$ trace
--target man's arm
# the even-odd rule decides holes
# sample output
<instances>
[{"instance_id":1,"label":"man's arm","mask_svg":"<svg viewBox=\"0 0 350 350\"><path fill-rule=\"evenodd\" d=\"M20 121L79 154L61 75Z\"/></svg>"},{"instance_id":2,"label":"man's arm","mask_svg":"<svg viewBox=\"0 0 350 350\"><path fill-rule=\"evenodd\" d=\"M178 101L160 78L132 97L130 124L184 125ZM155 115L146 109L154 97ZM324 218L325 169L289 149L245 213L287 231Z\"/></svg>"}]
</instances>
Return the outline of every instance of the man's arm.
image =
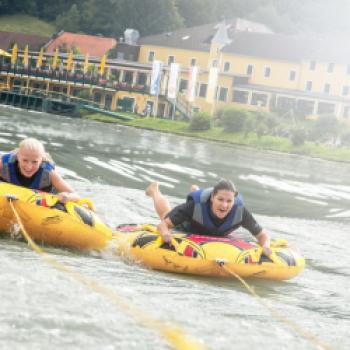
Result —
<instances>
[{"instance_id":1,"label":"man's arm","mask_svg":"<svg viewBox=\"0 0 350 350\"><path fill-rule=\"evenodd\" d=\"M157 228L164 242L168 243L171 241L172 237L171 229L174 227L173 223L171 221L167 216L165 219L161 220L161 221L157 226Z\"/></svg>"},{"instance_id":2,"label":"man's arm","mask_svg":"<svg viewBox=\"0 0 350 350\"><path fill-rule=\"evenodd\" d=\"M269 235L263 230L261 230L256 236L256 238L259 244L262 248L263 250L263 254L267 256L271 255L272 252L270 246L271 243Z\"/></svg>"},{"instance_id":3,"label":"man's arm","mask_svg":"<svg viewBox=\"0 0 350 350\"><path fill-rule=\"evenodd\" d=\"M165 243L166 242L170 242L172 238L171 230L172 228L181 224L191 219L193 214L194 206L193 201L187 201L187 202L179 205L173 208L166 216L157 226L158 229Z\"/></svg>"},{"instance_id":4,"label":"man's arm","mask_svg":"<svg viewBox=\"0 0 350 350\"><path fill-rule=\"evenodd\" d=\"M251 213L245 208L244 209L242 221L242 227L243 227L248 230L251 234L255 236L260 246L261 245L262 246L264 255L269 256L272 252L270 248L270 240L269 236L257 222Z\"/></svg>"}]
</instances>

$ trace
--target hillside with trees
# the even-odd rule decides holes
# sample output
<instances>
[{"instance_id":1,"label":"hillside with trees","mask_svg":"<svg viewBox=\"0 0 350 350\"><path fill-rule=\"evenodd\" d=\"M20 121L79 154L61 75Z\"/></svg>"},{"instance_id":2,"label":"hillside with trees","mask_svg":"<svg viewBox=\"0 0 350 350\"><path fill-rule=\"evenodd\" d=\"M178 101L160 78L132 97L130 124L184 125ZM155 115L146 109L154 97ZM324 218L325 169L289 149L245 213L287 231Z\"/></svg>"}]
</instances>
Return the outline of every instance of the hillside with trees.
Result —
<instances>
[{"instance_id":1,"label":"hillside with trees","mask_svg":"<svg viewBox=\"0 0 350 350\"><path fill-rule=\"evenodd\" d=\"M91 34L100 34L111 37L120 37L126 28L134 28L139 30L142 36L173 30L177 28L218 21L224 18L241 17L265 23L277 32L290 33L316 34L321 36L350 33L350 24L348 18L350 11L350 2L346 0L333 0L332 2L324 0L305 0L301 1L277 0L134 0L0 0L0 12L1 16L17 15L21 14L34 16L55 26L57 30L61 30Z\"/></svg>"}]
</instances>

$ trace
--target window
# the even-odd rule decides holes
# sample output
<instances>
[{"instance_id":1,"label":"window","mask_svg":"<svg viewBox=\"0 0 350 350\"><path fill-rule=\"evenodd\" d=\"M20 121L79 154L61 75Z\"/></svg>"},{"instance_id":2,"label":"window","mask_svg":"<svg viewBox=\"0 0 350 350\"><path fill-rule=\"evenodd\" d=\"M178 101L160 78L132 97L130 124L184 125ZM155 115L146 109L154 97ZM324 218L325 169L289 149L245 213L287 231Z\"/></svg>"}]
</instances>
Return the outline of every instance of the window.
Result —
<instances>
[{"instance_id":1,"label":"window","mask_svg":"<svg viewBox=\"0 0 350 350\"><path fill-rule=\"evenodd\" d=\"M345 106L344 109L343 114L343 118L348 119L350 116L350 106Z\"/></svg>"},{"instance_id":2,"label":"window","mask_svg":"<svg viewBox=\"0 0 350 350\"><path fill-rule=\"evenodd\" d=\"M146 73L139 73L137 77L137 84L142 85L146 85L147 80L147 76Z\"/></svg>"},{"instance_id":3,"label":"window","mask_svg":"<svg viewBox=\"0 0 350 350\"><path fill-rule=\"evenodd\" d=\"M307 81L306 84L306 89L304 90L308 91L311 91L312 89L312 81Z\"/></svg>"},{"instance_id":4,"label":"window","mask_svg":"<svg viewBox=\"0 0 350 350\"><path fill-rule=\"evenodd\" d=\"M253 93L252 96L251 105L264 106L266 106L267 102L267 97L269 97L265 94L257 93Z\"/></svg>"},{"instance_id":5,"label":"window","mask_svg":"<svg viewBox=\"0 0 350 350\"><path fill-rule=\"evenodd\" d=\"M190 62L190 66L196 66L197 61L196 58L192 58Z\"/></svg>"},{"instance_id":6,"label":"window","mask_svg":"<svg viewBox=\"0 0 350 350\"><path fill-rule=\"evenodd\" d=\"M124 60L125 58L125 53L123 52L117 52L117 59Z\"/></svg>"},{"instance_id":7,"label":"window","mask_svg":"<svg viewBox=\"0 0 350 350\"><path fill-rule=\"evenodd\" d=\"M335 105L331 103L320 102L318 105L318 108L317 113L320 114L333 114L335 109Z\"/></svg>"},{"instance_id":8,"label":"window","mask_svg":"<svg viewBox=\"0 0 350 350\"><path fill-rule=\"evenodd\" d=\"M329 63L328 66L327 71L328 73L332 73L334 70L334 63Z\"/></svg>"},{"instance_id":9,"label":"window","mask_svg":"<svg viewBox=\"0 0 350 350\"><path fill-rule=\"evenodd\" d=\"M221 101L226 102L227 98L228 90L228 88L222 87L219 88L218 96L218 100Z\"/></svg>"},{"instance_id":10,"label":"window","mask_svg":"<svg viewBox=\"0 0 350 350\"><path fill-rule=\"evenodd\" d=\"M302 116L306 116L313 113L314 105L314 101L300 99L300 100L297 101L296 111Z\"/></svg>"},{"instance_id":11,"label":"window","mask_svg":"<svg viewBox=\"0 0 350 350\"><path fill-rule=\"evenodd\" d=\"M97 92L94 94L94 102L100 102L101 100L101 94Z\"/></svg>"},{"instance_id":12,"label":"window","mask_svg":"<svg viewBox=\"0 0 350 350\"><path fill-rule=\"evenodd\" d=\"M168 56L168 65L172 65L170 64L174 63L175 59L174 56Z\"/></svg>"},{"instance_id":13,"label":"window","mask_svg":"<svg viewBox=\"0 0 350 350\"><path fill-rule=\"evenodd\" d=\"M119 81L120 71L116 69L111 69L110 74L110 76L111 80L118 81Z\"/></svg>"},{"instance_id":14,"label":"window","mask_svg":"<svg viewBox=\"0 0 350 350\"><path fill-rule=\"evenodd\" d=\"M132 84L133 80L133 72L127 71L125 71L123 82L130 84Z\"/></svg>"},{"instance_id":15,"label":"window","mask_svg":"<svg viewBox=\"0 0 350 350\"><path fill-rule=\"evenodd\" d=\"M324 86L324 93L329 94L330 92L330 84L326 83Z\"/></svg>"},{"instance_id":16,"label":"window","mask_svg":"<svg viewBox=\"0 0 350 350\"><path fill-rule=\"evenodd\" d=\"M344 96L348 96L349 92L349 86L343 86L342 91L342 95Z\"/></svg>"},{"instance_id":17,"label":"window","mask_svg":"<svg viewBox=\"0 0 350 350\"><path fill-rule=\"evenodd\" d=\"M249 93L247 91L235 90L233 93L232 102L240 103L245 104L247 104L248 100Z\"/></svg>"},{"instance_id":18,"label":"window","mask_svg":"<svg viewBox=\"0 0 350 350\"><path fill-rule=\"evenodd\" d=\"M294 81L296 78L296 71L292 70L289 72L289 79L290 81Z\"/></svg>"},{"instance_id":19,"label":"window","mask_svg":"<svg viewBox=\"0 0 350 350\"><path fill-rule=\"evenodd\" d=\"M295 109L296 103L296 99L288 97L280 96L277 98L276 105L277 109L283 111L287 111Z\"/></svg>"},{"instance_id":20,"label":"window","mask_svg":"<svg viewBox=\"0 0 350 350\"><path fill-rule=\"evenodd\" d=\"M270 77L271 73L271 68L269 67L265 67L264 72L264 77Z\"/></svg>"},{"instance_id":21,"label":"window","mask_svg":"<svg viewBox=\"0 0 350 350\"><path fill-rule=\"evenodd\" d=\"M246 74L248 75L252 75L253 70L253 66L251 65L247 65Z\"/></svg>"},{"instance_id":22,"label":"window","mask_svg":"<svg viewBox=\"0 0 350 350\"><path fill-rule=\"evenodd\" d=\"M205 98L207 93L207 84L203 83L201 83L199 89L199 96Z\"/></svg>"},{"instance_id":23,"label":"window","mask_svg":"<svg viewBox=\"0 0 350 350\"><path fill-rule=\"evenodd\" d=\"M316 62L314 61L310 61L309 66L309 70L310 70L314 71L316 68Z\"/></svg>"},{"instance_id":24,"label":"window","mask_svg":"<svg viewBox=\"0 0 350 350\"><path fill-rule=\"evenodd\" d=\"M224 72L228 72L230 69L230 62L225 62L224 65L223 70Z\"/></svg>"},{"instance_id":25,"label":"window","mask_svg":"<svg viewBox=\"0 0 350 350\"><path fill-rule=\"evenodd\" d=\"M153 62L155 58L155 52L154 51L150 51L148 55L148 60L149 62Z\"/></svg>"},{"instance_id":26,"label":"window","mask_svg":"<svg viewBox=\"0 0 350 350\"><path fill-rule=\"evenodd\" d=\"M183 91L187 90L188 84L188 80L181 79L180 81L179 88L179 92L183 92Z\"/></svg>"}]
</instances>

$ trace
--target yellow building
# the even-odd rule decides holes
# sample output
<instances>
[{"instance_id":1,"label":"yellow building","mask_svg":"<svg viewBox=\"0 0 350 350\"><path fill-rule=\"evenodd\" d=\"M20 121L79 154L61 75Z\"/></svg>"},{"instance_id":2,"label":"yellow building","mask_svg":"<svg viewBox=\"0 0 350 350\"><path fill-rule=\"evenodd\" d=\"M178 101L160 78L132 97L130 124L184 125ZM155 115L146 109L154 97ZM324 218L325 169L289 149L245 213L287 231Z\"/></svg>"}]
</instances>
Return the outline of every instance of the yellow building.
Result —
<instances>
[{"instance_id":1,"label":"yellow building","mask_svg":"<svg viewBox=\"0 0 350 350\"><path fill-rule=\"evenodd\" d=\"M164 64L162 87L158 102L165 105L160 109L166 115L172 109L167 106L166 89L169 67L172 62L180 64L181 72L178 87L178 101L186 105L186 95L190 66L199 67L195 100L191 104L191 109L198 109L212 113L223 105L234 105L253 110L275 110L281 113L294 113L298 115L310 116L324 114L332 114L341 120L350 118L350 52L341 46L313 39L277 34L260 24L239 19L232 21L181 29L177 31L141 38L140 42L139 63L150 64L155 60L161 60ZM218 76L214 101L207 98L209 73L212 67L218 67Z\"/></svg>"},{"instance_id":2,"label":"yellow building","mask_svg":"<svg viewBox=\"0 0 350 350\"><path fill-rule=\"evenodd\" d=\"M74 96L81 94L81 90L85 90L91 94L96 104L109 110L124 110L141 114L151 114L169 118L173 116L175 107L183 116L190 117L194 110L201 110L213 114L223 106L237 106L251 110L277 111L281 115L288 113L303 116L316 116L322 114L333 114L340 120L350 120L350 49L342 42L336 43L334 38L328 42L314 39L276 34L264 25L240 19L181 29L171 32L140 38L138 32L131 29L125 30L125 38L118 41L115 59L107 59L104 72L97 79L101 58L97 57L89 57L89 72L83 72L84 56L75 55L71 72L64 72L64 65L67 59L67 54L63 53L59 55L60 67L52 69L53 54L46 53L39 71L34 69L26 70L21 66L23 52L19 54L19 61L14 70L10 63L3 59L0 63L0 83L10 87L21 87L39 89ZM152 65L154 61L162 61L163 65L158 96L151 96L149 92L152 79ZM171 63L180 64L180 73L176 89L177 99L167 98ZM31 61L37 61L39 53L30 52ZM190 79L190 74L196 75L196 79Z\"/></svg>"}]
</instances>

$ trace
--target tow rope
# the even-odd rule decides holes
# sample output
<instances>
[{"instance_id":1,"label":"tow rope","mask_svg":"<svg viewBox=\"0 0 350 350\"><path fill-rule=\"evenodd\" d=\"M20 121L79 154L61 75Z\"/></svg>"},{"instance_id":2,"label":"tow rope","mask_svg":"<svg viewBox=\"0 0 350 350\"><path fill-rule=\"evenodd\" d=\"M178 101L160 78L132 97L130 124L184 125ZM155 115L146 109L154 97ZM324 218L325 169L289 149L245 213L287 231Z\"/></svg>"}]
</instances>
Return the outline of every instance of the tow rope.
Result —
<instances>
[{"instance_id":1,"label":"tow rope","mask_svg":"<svg viewBox=\"0 0 350 350\"><path fill-rule=\"evenodd\" d=\"M317 347L326 350L333 350L329 345L322 342L315 336L308 331L304 329L294 322L285 316L276 309L264 301L246 281L234 271L229 269L226 265L224 259L217 259L215 262L228 273L233 276L240 281L243 285L250 293L250 294L254 296L259 303L269 310L274 317L294 330L294 332L303 337L309 341Z\"/></svg>"},{"instance_id":2,"label":"tow rope","mask_svg":"<svg viewBox=\"0 0 350 350\"><path fill-rule=\"evenodd\" d=\"M27 241L29 246L47 263L56 269L62 272L67 276L80 283L89 289L105 297L111 302L119 307L127 314L132 317L145 327L150 328L157 332L169 342L174 349L183 350L204 350L208 348L186 334L177 326L164 324L160 321L147 314L129 302L112 290L99 284L96 280L85 276L71 268L61 263L48 254L34 242L26 230L14 204L18 199L14 196L8 195L6 197L21 229L22 234Z\"/></svg>"}]
</instances>

